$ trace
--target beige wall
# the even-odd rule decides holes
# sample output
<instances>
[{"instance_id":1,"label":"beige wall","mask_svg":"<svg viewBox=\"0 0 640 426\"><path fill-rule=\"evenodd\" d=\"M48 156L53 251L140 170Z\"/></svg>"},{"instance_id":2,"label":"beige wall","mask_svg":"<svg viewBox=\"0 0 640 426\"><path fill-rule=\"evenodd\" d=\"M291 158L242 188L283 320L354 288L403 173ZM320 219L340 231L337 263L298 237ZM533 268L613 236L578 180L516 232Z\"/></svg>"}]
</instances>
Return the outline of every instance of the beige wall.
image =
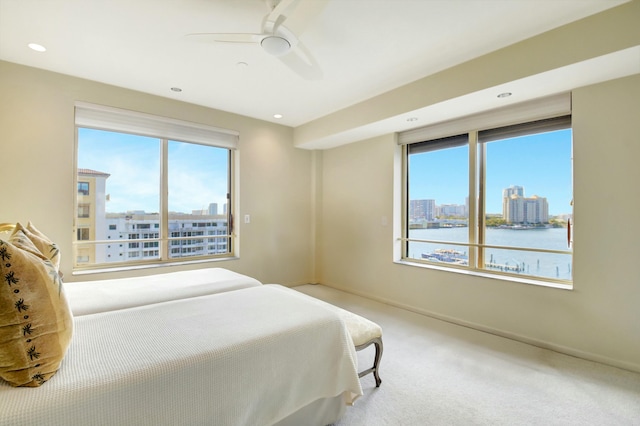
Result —
<instances>
[{"instance_id":1,"label":"beige wall","mask_svg":"<svg viewBox=\"0 0 640 426\"><path fill-rule=\"evenodd\" d=\"M75 277L71 276L72 224L75 208L73 204L74 184L74 101L83 101L123 108L240 131L239 171L240 175L240 209L237 219L250 214L252 223L245 225L241 220L235 220L239 228L241 256L239 260L211 263L191 267L223 267L253 276L264 282L276 282L290 285L313 281L313 242L310 238L312 227L311 169L313 152L293 148L291 128L215 110L5 62L0 62L0 222L31 221L60 245L62 256L62 269L67 281L100 278L104 275ZM130 272L136 275L161 271L154 269Z\"/></svg>"},{"instance_id":2,"label":"beige wall","mask_svg":"<svg viewBox=\"0 0 640 426\"><path fill-rule=\"evenodd\" d=\"M640 203L638 184L640 180L640 140L637 123L640 112L640 75L629 77L575 90L573 96L575 209L574 290L570 291L452 273L394 263L392 250L394 237L392 221L394 202L394 156L398 154L392 134L324 151L322 156L323 176L321 243L318 254L321 283L458 322L537 344L640 371L640 274L637 260L640 223L637 219ZM383 216L389 218L388 225L383 226Z\"/></svg>"}]
</instances>

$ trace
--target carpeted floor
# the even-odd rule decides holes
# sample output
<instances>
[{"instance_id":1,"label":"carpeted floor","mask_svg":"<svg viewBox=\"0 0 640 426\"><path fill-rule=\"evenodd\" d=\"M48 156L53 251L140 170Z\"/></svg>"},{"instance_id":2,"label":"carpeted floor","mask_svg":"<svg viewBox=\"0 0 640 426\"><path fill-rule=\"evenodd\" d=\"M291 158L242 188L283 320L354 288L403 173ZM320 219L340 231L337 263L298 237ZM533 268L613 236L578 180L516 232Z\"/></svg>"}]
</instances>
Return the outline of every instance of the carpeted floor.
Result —
<instances>
[{"instance_id":1,"label":"carpeted floor","mask_svg":"<svg viewBox=\"0 0 640 426\"><path fill-rule=\"evenodd\" d=\"M384 350L380 367L381 387L376 389L372 375L362 378L363 394L352 407L347 407L345 415L335 426L422 425L590 425L640 425L640 374L584 360L431 318L320 285L303 285L295 289L361 315L378 323L383 329ZM373 346L357 353L360 369L368 367L373 358Z\"/></svg>"}]
</instances>

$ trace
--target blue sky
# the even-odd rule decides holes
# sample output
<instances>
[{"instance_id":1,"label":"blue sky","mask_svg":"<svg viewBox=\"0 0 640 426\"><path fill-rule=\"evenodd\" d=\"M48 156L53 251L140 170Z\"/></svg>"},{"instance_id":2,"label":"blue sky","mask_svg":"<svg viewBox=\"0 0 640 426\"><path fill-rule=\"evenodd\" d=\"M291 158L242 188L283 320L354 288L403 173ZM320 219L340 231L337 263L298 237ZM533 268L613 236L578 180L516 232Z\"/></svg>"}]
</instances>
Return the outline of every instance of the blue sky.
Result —
<instances>
[{"instance_id":1,"label":"blue sky","mask_svg":"<svg viewBox=\"0 0 640 426\"><path fill-rule=\"evenodd\" d=\"M527 197L535 195L547 198L551 215L571 212L570 200L572 196L571 157L571 130L559 131L489 143L487 147L487 213L502 213L502 190L513 185L523 186ZM110 174L105 191L111 196L106 208L108 212L123 212L129 210L159 211L159 139L87 129L79 129L78 167L93 169ZM169 142L169 210L189 213L193 210L206 209L210 203L217 203L220 214L226 201L227 185L227 150L192 144ZM410 199L435 199L437 204L464 204L468 191L468 147L461 147L431 153L413 155L410 166Z\"/></svg>"},{"instance_id":2,"label":"blue sky","mask_svg":"<svg viewBox=\"0 0 640 426\"><path fill-rule=\"evenodd\" d=\"M572 197L571 129L487 143L487 166L486 193L487 213L502 213L502 190L515 185L524 187L526 198L535 195L547 198L550 214L554 215L571 212L570 202ZM409 190L411 199L435 199L437 204L464 204L468 191L468 149L467 146L412 156L410 167L410 186Z\"/></svg>"},{"instance_id":3,"label":"blue sky","mask_svg":"<svg viewBox=\"0 0 640 426\"><path fill-rule=\"evenodd\" d=\"M107 205L107 212L124 212L130 210L143 210L150 213L159 211L160 171L160 140L153 138L87 129L79 129L78 158L78 168L87 168L111 174L106 183L106 192L111 197ZM227 192L228 150L193 144L188 144L170 141L168 149L169 159L169 210L189 213L193 210L206 209L210 203L218 203L218 212L222 214Z\"/></svg>"}]
</instances>

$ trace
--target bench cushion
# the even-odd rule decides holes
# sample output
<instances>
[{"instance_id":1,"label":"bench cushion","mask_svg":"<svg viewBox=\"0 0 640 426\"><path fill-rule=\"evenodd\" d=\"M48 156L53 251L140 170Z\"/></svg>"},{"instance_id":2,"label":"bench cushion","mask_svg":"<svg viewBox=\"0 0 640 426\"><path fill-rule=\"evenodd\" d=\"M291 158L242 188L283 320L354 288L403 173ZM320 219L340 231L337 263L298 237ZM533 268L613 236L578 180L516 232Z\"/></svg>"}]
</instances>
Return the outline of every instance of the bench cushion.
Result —
<instances>
[{"instance_id":1,"label":"bench cushion","mask_svg":"<svg viewBox=\"0 0 640 426\"><path fill-rule=\"evenodd\" d=\"M341 317L344 321L351 336L354 346L360 346L370 341L375 338L382 338L382 330L379 325L361 316L340 308L337 308Z\"/></svg>"}]
</instances>

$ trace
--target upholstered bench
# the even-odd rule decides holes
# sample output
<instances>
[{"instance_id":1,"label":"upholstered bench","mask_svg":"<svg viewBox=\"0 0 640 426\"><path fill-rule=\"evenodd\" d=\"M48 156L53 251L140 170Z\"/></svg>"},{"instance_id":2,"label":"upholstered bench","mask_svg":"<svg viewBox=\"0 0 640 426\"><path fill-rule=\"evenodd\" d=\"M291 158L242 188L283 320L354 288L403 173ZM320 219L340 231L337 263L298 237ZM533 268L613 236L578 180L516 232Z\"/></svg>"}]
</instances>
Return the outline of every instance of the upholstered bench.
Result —
<instances>
[{"instance_id":1,"label":"upholstered bench","mask_svg":"<svg viewBox=\"0 0 640 426\"><path fill-rule=\"evenodd\" d=\"M346 326L356 350L357 351L363 350L371 345L375 345L375 354L373 366L358 373L360 378L368 374L373 373L377 387L381 385L381 380L379 376L379 366L383 350L382 337L382 330L379 325L361 316L301 292L299 292L300 297L308 298L328 308L333 310L340 315Z\"/></svg>"},{"instance_id":2,"label":"upholstered bench","mask_svg":"<svg viewBox=\"0 0 640 426\"><path fill-rule=\"evenodd\" d=\"M382 337L382 330L379 325L363 317L349 311L336 307L340 315L343 319L347 327L356 350L359 351L365 349L371 345L375 345L375 356L373 366L359 373L360 378L370 373L373 373L377 387L381 385L381 380L379 376L379 365L383 350Z\"/></svg>"}]
</instances>

